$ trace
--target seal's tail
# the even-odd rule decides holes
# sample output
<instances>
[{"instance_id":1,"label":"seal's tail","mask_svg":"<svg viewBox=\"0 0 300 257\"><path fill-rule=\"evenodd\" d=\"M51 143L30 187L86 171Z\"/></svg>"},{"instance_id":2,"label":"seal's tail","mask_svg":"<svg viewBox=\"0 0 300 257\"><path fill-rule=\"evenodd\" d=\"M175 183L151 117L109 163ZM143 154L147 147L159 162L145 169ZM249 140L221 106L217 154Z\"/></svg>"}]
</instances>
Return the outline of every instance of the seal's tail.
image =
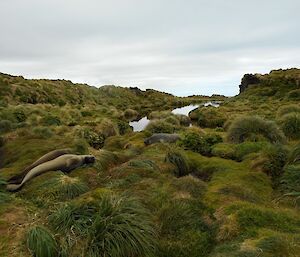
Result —
<instances>
[{"instance_id":1,"label":"seal's tail","mask_svg":"<svg viewBox=\"0 0 300 257\"><path fill-rule=\"evenodd\" d=\"M12 192L15 191L19 190L22 186L22 184L8 184L6 188L7 190Z\"/></svg>"}]
</instances>

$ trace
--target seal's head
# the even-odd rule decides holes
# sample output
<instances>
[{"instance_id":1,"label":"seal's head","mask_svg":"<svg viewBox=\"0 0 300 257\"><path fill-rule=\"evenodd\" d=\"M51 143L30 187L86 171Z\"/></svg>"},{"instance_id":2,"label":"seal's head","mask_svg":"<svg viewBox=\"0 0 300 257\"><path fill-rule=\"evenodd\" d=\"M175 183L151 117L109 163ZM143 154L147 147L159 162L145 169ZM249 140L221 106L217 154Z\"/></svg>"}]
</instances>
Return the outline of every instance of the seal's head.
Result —
<instances>
[{"instance_id":1,"label":"seal's head","mask_svg":"<svg viewBox=\"0 0 300 257\"><path fill-rule=\"evenodd\" d=\"M150 138L146 138L144 141L145 146L146 145L150 145L151 143L151 142Z\"/></svg>"},{"instance_id":2,"label":"seal's head","mask_svg":"<svg viewBox=\"0 0 300 257\"><path fill-rule=\"evenodd\" d=\"M84 161L85 164L90 164L95 162L95 157L91 155L87 155L89 156L85 156Z\"/></svg>"}]
</instances>

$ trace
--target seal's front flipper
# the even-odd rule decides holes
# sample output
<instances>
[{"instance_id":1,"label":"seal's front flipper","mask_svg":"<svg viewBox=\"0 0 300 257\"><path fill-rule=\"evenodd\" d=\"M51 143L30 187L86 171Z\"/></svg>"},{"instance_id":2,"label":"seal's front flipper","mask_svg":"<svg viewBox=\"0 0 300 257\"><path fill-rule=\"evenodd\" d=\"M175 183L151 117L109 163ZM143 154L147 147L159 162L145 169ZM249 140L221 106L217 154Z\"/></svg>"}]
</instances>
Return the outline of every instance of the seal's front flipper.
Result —
<instances>
[{"instance_id":1,"label":"seal's front flipper","mask_svg":"<svg viewBox=\"0 0 300 257\"><path fill-rule=\"evenodd\" d=\"M79 158L73 157L75 158L71 158L66 161L66 166L64 170L62 171L66 172L69 172L78 167L82 164L82 162Z\"/></svg>"}]
</instances>

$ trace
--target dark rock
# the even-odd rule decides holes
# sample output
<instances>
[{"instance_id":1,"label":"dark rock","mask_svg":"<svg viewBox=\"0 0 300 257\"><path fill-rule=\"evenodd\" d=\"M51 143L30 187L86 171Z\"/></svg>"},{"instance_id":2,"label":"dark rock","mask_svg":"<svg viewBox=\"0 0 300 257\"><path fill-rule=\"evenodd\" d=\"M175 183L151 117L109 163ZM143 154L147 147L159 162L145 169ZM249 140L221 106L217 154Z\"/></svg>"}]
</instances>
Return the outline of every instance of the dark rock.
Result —
<instances>
[{"instance_id":1,"label":"dark rock","mask_svg":"<svg viewBox=\"0 0 300 257\"><path fill-rule=\"evenodd\" d=\"M242 79L241 82L240 86L239 84L240 92L240 93L244 92L248 87L250 85L259 84L261 82L259 78L260 77L256 77L258 76L254 74L245 74Z\"/></svg>"}]
</instances>

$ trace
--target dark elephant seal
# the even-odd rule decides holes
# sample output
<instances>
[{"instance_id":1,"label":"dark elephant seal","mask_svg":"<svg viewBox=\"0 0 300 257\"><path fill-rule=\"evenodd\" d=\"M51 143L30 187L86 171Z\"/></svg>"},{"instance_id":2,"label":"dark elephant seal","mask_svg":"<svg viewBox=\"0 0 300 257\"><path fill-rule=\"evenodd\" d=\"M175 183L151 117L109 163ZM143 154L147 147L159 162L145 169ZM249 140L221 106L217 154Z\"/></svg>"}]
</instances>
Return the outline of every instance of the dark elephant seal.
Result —
<instances>
[{"instance_id":1,"label":"dark elephant seal","mask_svg":"<svg viewBox=\"0 0 300 257\"><path fill-rule=\"evenodd\" d=\"M154 143L160 142L164 142L173 143L180 139L180 136L177 134L176 134L158 133L156 134L154 134L150 137L145 139L144 141L145 145L150 145Z\"/></svg>"},{"instance_id":2,"label":"dark elephant seal","mask_svg":"<svg viewBox=\"0 0 300 257\"><path fill-rule=\"evenodd\" d=\"M24 169L21 173L14 176L9 179L8 182L10 184L19 184L21 183L28 172L37 166L41 164L54 159L62 155L71 153L71 149L67 148L68 149L60 149L52 151L44 155L36 161Z\"/></svg>"},{"instance_id":3,"label":"dark elephant seal","mask_svg":"<svg viewBox=\"0 0 300 257\"><path fill-rule=\"evenodd\" d=\"M95 157L91 155L82 155L64 154L52 160L43 163L35 167L29 171L28 172L20 184L8 184L7 186L7 190L10 191L16 191L22 188L23 185L33 178L49 171L55 171L59 170L65 172L69 172L83 165L93 163L95 162Z\"/></svg>"}]
</instances>

